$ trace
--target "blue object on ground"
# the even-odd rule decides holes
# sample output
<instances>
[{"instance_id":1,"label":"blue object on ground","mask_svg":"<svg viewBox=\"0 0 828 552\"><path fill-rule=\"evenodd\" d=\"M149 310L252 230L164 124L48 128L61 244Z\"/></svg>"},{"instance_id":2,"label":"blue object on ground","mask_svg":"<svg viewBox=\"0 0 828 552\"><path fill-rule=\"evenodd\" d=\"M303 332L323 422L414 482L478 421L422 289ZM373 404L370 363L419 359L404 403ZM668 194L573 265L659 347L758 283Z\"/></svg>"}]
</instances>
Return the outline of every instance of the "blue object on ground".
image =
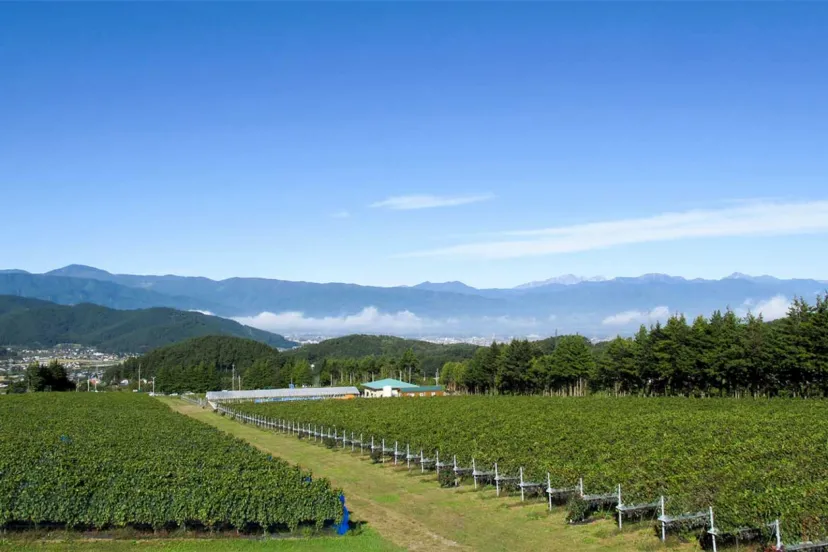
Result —
<instances>
[{"instance_id":1,"label":"blue object on ground","mask_svg":"<svg viewBox=\"0 0 828 552\"><path fill-rule=\"evenodd\" d=\"M343 494L340 495L340 500L343 506L343 518L341 522L337 528L337 535L344 535L347 533L349 526L349 512L345 504L345 498Z\"/></svg>"}]
</instances>

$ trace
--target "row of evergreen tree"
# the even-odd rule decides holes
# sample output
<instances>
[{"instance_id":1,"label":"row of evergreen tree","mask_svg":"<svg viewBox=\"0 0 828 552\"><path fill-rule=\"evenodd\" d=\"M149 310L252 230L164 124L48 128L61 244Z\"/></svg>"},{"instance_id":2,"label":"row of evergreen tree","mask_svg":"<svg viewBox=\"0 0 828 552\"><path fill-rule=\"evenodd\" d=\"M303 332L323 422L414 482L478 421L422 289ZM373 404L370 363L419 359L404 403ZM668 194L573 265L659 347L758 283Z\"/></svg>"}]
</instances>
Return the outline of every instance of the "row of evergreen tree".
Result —
<instances>
[{"instance_id":1,"label":"row of evergreen tree","mask_svg":"<svg viewBox=\"0 0 828 552\"><path fill-rule=\"evenodd\" d=\"M828 396L828 295L818 297L813 305L799 298L792 303L786 317L770 323L764 322L761 316L748 315L740 319L733 311L715 312L710 318L698 317L690 323L680 314L649 328L642 326L633 338L618 337L611 341L594 345L581 336L563 336L552 341L552 351L546 351L529 341L517 340L507 345L495 344L479 349L471 360L446 363L441 372L441 382L453 390L473 393L581 395L592 392L608 392L614 394L699 396Z\"/></svg>"},{"instance_id":2,"label":"row of evergreen tree","mask_svg":"<svg viewBox=\"0 0 828 552\"><path fill-rule=\"evenodd\" d=\"M225 389L255 389L286 388L291 384L298 386L355 386L375 379L391 377L414 382L425 381L422 372L422 363L411 350L407 350L400 358L371 356L360 359L322 359L311 365L307 360L279 354L271 354L255 360L247 368L236 370L218 366L214 363L202 362L193 365L161 366L156 371L155 390L162 393L204 392Z\"/></svg>"},{"instance_id":3,"label":"row of evergreen tree","mask_svg":"<svg viewBox=\"0 0 828 552\"><path fill-rule=\"evenodd\" d=\"M33 362L27 367L23 381L24 385L10 389L13 392L20 392L27 391L34 392L53 391L57 392L68 391L74 391L76 388L76 384L70 380L66 367L57 360L54 360L47 364L42 364L38 362Z\"/></svg>"}]
</instances>

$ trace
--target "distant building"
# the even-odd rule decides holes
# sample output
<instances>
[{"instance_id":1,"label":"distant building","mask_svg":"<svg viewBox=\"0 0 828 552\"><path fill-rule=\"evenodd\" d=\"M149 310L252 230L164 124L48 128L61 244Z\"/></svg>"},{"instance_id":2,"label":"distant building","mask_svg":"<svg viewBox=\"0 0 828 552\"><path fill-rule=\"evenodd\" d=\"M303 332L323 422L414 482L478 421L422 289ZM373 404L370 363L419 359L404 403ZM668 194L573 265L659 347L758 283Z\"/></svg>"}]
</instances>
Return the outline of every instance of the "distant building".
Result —
<instances>
[{"instance_id":1,"label":"distant building","mask_svg":"<svg viewBox=\"0 0 828 552\"><path fill-rule=\"evenodd\" d=\"M363 396L369 398L411 396L434 396L446 394L442 386L419 386L398 380L387 378L363 384Z\"/></svg>"},{"instance_id":2,"label":"distant building","mask_svg":"<svg viewBox=\"0 0 828 552\"><path fill-rule=\"evenodd\" d=\"M434 386L416 386L412 388L406 388L401 390L400 395L410 397L439 396L445 395L445 388L442 386L436 385Z\"/></svg>"},{"instance_id":3,"label":"distant building","mask_svg":"<svg viewBox=\"0 0 828 552\"><path fill-rule=\"evenodd\" d=\"M359 391L356 387L348 386L346 387L320 387L316 388L310 387L277 389L227 391L207 392L206 397L207 401L213 404L220 402L265 402L324 399L352 399L359 396Z\"/></svg>"}]
</instances>

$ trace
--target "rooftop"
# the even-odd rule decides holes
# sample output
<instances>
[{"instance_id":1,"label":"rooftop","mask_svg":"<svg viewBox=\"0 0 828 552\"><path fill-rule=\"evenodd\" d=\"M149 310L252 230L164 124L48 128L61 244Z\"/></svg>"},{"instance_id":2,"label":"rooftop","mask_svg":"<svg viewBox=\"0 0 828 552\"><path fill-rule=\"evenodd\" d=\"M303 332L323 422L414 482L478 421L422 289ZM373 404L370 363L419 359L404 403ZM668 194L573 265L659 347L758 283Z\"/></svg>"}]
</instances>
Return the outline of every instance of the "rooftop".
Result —
<instances>
[{"instance_id":1,"label":"rooftop","mask_svg":"<svg viewBox=\"0 0 828 552\"><path fill-rule=\"evenodd\" d=\"M444 387L439 385L433 386L416 386L409 388L404 389L405 392L431 392L444 391Z\"/></svg>"},{"instance_id":2,"label":"rooftop","mask_svg":"<svg viewBox=\"0 0 828 552\"><path fill-rule=\"evenodd\" d=\"M358 395L359 392L356 387L329 387L325 388L301 388L229 391L209 392L205 395L208 401L223 400L265 399L276 398L299 398L322 397L340 396L349 395Z\"/></svg>"},{"instance_id":3,"label":"rooftop","mask_svg":"<svg viewBox=\"0 0 828 552\"><path fill-rule=\"evenodd\" d=\"M418 387L418 386L409 383L394 379L387 378L363 384L364 387L374 390L380 390L385 387L389 386L396 389L406 389Z\"/></svg>"}]
</instances>

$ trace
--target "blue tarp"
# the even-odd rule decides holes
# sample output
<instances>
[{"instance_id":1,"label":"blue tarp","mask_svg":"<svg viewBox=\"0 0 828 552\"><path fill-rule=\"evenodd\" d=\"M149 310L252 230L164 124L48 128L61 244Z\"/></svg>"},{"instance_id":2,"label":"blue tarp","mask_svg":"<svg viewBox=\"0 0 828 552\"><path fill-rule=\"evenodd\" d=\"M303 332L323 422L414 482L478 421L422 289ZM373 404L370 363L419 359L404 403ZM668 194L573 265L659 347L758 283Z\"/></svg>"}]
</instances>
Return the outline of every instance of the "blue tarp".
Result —
<instances>
[{"instance_id":1,"label":"blue tarp","mask_svg":"<svg viewBox=\"0 0 828 552\"><path fill-rule=\"evenodd\" d=\"M340 500L343 506L343 518L341 523L337 527L337 533L340 535L344 535L347 533L349 526L349 512L345 504L345 498L343 494L340 495Z\"/></svg>"}]
</instances>

